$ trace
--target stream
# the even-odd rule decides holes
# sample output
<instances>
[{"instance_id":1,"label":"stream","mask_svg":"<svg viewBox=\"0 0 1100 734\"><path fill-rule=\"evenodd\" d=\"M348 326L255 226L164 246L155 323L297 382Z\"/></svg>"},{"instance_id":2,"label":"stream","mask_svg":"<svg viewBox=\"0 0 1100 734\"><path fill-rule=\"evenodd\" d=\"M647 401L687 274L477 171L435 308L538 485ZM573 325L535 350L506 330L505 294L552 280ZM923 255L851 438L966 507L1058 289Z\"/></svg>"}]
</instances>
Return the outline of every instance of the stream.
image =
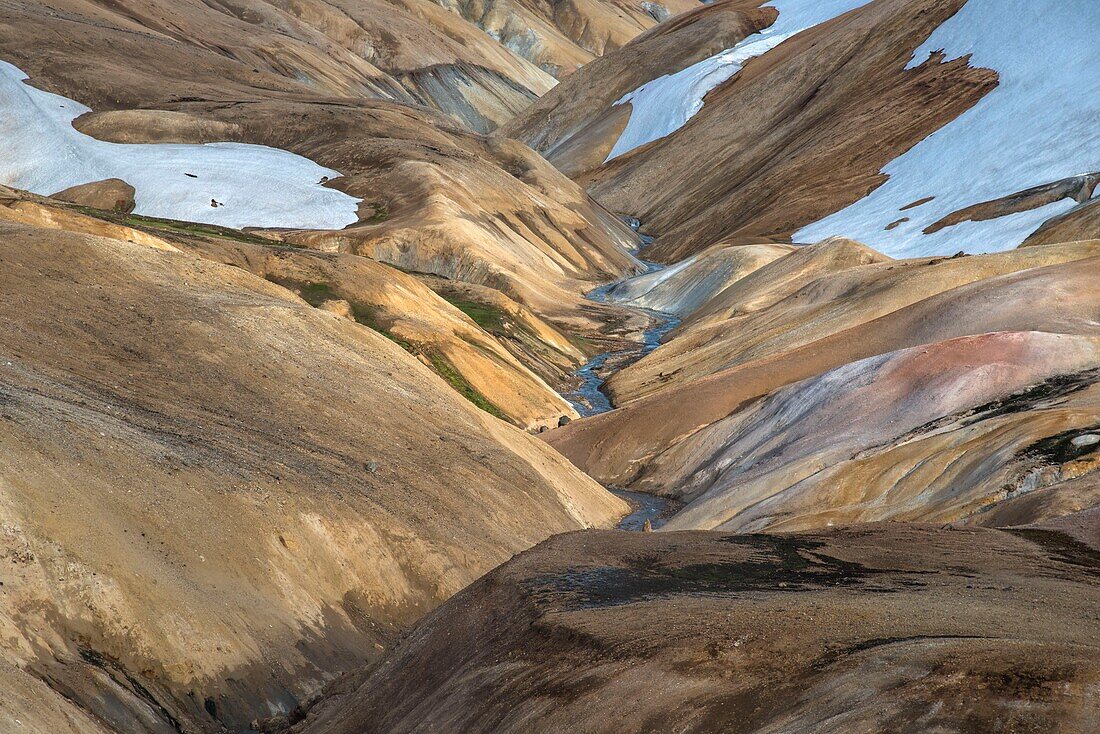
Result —
<instances>
[{"instance_id":1,"label":"stream","mask_svg":"<svg viewBox=\"0 0 1100 734\"><path fill-rule=\"evenodd\" d=\"M680 319L670 314L643 308L618 304L623 308L645 314L654 320L654 325L644 331L642 344L615 351L602 352L593 357L574 373L583 380L578 388L562 395L573 406L582 417L588 417L612 410L613 406L602 389L608 376L601 375L607 362L614 359L617 366L616 371L636 362L657 348L664 336L680 324ZM612 289L633 278L626 278L602 285L586 294L587 299L600 303L607 303L607 295ZM664 269L663 265L642 260L647 267L646 272L639 275L646 275Z\"/></svg>"},{"instance_id":2,"label":"stream","mask_svg":"<svg viewBox=\"0 0 1100 734\"><path fill-rule=\"evenodd\" d=\"M614 408L602 388L610 374L638 361L658 347L664 336L680 324L680 319L674 315L648 309L618 304L623 308L645 314L653 319L654 324L643 332L642 343L620 350L603 352L594 356L574 373L583 380L578 388L562 395L583 418L610 411ZM622 519L617 526L620 530L643 531L648 520L652 529L660 527L681 506L673 500L656 495L609 487L609 491L628 502L633 511ZM626 281L661 270L665 265L642 260L647 268L645 273L605 284L589 292L586 296L590 301L607 304L607 296L612 289ZM615 368L609 374L604 368L610 360Z\"/></svg>"}]
</instances>

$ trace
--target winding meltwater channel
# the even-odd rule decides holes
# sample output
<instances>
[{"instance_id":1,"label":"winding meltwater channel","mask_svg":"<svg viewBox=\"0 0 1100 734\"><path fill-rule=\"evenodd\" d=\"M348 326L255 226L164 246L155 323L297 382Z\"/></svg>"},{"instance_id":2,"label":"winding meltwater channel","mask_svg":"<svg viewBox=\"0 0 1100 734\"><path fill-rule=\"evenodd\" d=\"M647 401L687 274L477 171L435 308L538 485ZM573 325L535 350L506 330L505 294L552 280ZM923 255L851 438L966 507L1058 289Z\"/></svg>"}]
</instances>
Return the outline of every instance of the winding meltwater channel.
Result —
<instances>
[{"instance_id":1,"label":"winding meltwater channel","mask_svg":"<svg viewBox=\"0 0 1100 734\"><path fill-rule=\"evenodd\" d=\"M644 331L641 344L624 349L604 352L593 357L574 373L583 381L577 389L563 395L583 418L610 411L613 407L602 387L612 374L636 362L656 349L666 335L680 324L680 317L667 313L618 303L621 308L641 313L652 319L653 324ZM629 503L633 511L619 522L618 529L640 531L658 528L679 508L679 503L661 496L608 487L610 491ZM642 260L647 268L644 273L605 284L589 292L585 297L597 303L607 303L609 293L616 287L631 280L662 270L666 267L658 263ZM609 361L614 367L607 368Z\"/></svg>"},{"instance_id":2,"label":"winding meltwater channel","mask_svg":"<svg viewBox=\"0 0 1100 734\"><path fill-rule=\"evenodd\" d=\"M593 357L574 373L583 381L576 390L563 394L564 398L571 403L582 417L588 417L612 410L613 406L602 388L611 374L639 360L660 346L662 338L680 324L680 319L674 315L649 309L619 304L621 308L641 313L652 319L653 325L644 331L642 343L625 349L603 352ZM664 269L665 265L641 260L648 268L643 274L605 284L589 292L586 297L594 302L607 303L609 291L626 282ZM609 371L604 368L610 362L616 366Z\"/></svg>"}]
</instances>

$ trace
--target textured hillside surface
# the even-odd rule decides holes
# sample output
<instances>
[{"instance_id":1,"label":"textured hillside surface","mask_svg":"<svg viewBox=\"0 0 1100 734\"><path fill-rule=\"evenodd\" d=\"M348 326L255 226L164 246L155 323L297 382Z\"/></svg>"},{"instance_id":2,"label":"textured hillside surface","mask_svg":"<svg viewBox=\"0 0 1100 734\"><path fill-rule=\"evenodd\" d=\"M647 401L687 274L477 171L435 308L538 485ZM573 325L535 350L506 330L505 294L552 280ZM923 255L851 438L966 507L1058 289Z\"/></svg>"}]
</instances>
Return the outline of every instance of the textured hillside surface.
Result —
<instances>
[{"instance_id":1,"label":"textured hillside surface","mask_svg":"<svg viewBox=\"0 0 1100 734\"><path fill-rule=\"evenodd\" d=\"M1093 689L1098 677L1096 516L1064 529L954 530L890 523L803 535L773 535L584 533L555 537L490 574L434 612L360 686L345 685L333 703L312 714L300 731L312 733L460 731L638 732L1022 731L1090 732L1099 713Z\"/></svg>"},{"instance_id":2,"label":"textured hillside surface","mask_svg":"<svg viewBox=\"0 0 1100 734\"><path fill-rule=\"evenodd\" d=\"M47 732L241 731L255 718L290 712L336 674L375 659L403 627L489 569L553 532L612 523L626 507L537 440L476 408L390 339L243 270L203 260L155 237L108 238L5 222L0 225L0 277L5 317L0 328L0 470L3 570L0 730Z\"/></svg>"},{"instance_id":3,"label":"textured hillside surface","mask_svg":"<svg viewBox=\"0 0 1100 734\"><path fill-rule=\"evenodd\" d=\"M1092 734L1100 717L1100 207L1100 4L1090 0L325 0L0 0L0 734L354 734L502 732L996 732Z\"/></svg>"},{"instance_id":4,"label":"textured hillside surface","mask_svg":"<svg viewBox=\"0 0 1100 734\"><path fill-rule=\"evenodd\" d=\"M1100 162L1100 142L1091 121L1097 116L1096 44L1091 41L1100 30L1100 9L1088 2L969 0L776 0L718 4L676 20L700 27L722 24L733 32L723 48L704 54L653 54L676 36L678 23L664 24L569 78L510 123L506 130L532 145L611 207L640 219L658 240L649 257L672 264L717 242L763 236L809 243L836 235L856 238L895 256L1002 250L1017 246L1042 225L1090 199Z\"/></svg>"},{"instance_id":5,"label":"textured hillside surface","mask_svg":"<svg viewBox=\"0 0 1100 734\"><path fill-rule=\"evenodd\" d=\"M954 521L982 512L1004 499L1069 482L1097 471L1095 432L1100 423L1095 387L1100 359L1094 351L1100 319L1095 281L1100 263L1096 241L1032 247L983 256L891 261L849 241L835 240L793 251L735 282L688 318L666 344L611 379L613 396L628 396L619 410L576 422L547 435L550 442L580 467L603 482L672 496L690 503L668 523L670 528L815 528L833 523L891 519Z\"/></svg>"},{"instance_id":6,"label":"textured hillside surface","mask_svg":"<svg viewBox=\"0 0 1100 734\"><path fill-rule=\"evenodd\" d=\"M455 12L499 41L503 45L556 77L564 77L601 55L619 48L639 34L673 15L700 6L695 0L541 0L435 0L438 4Z\"/></svg>"},{"instance_id":7,"label":"textured hillside surface","mask_svg":"<svg viewBox=\"0 0 1100 734\"><path fill-rule=\"evenodd\" d=\"M257 86L272 96L291 98L305 92L330 97L374 98L429 106L476 130L487 131L508 118L553 85L553 78L445 9L425 0L392 3L313 0L294 2L255 0L216 4L196 1L128 0L118 3L99 3L88 0L39 0L6 4L0 13L5 29L2 57L32 75L55 76L59 88L77 89L107 70L99 84L112 83L116 88L108 97L112 107L133 107L169 92L177 101L210 99L254 100ZM53 50L49 56L38 52L44 43Z\"/></svg>"}]
</instances>

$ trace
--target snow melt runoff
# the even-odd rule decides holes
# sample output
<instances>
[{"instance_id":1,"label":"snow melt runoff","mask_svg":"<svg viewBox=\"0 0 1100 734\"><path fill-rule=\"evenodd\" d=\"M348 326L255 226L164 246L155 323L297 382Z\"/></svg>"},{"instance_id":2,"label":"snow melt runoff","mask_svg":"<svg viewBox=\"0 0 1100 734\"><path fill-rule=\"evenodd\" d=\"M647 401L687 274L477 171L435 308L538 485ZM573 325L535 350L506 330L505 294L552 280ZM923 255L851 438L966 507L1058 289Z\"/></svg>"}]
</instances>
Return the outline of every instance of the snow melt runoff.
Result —
<instances>
[{"instance_id":1,"label":"snow melt runoff","mask_svg":"<svg viewBox=\"0 0 1100 734\"><path fill-rule=\"evenodd\" d=\"M762 31L747 37L733 47L675 73L654 79L616 101L615 105L630 103L632 107L627 125L614 145L605 162L652 141L667 136L681 127L702 108L704 98L709 91L731 78L752 58L762 55L797 33L867 4L871 0L772 0L763 7L774 7L779 13L776 23Z\"/></svg>"},{"instance_id":2,"label":"snow melt runoff","mask_svg":"<svg viewBox=\"0 0 1100 734\"><path fill-rule=\"evenodd\" d=\"M0 60L0 136L6 147L0 159L0 183L46 195L77 185L112 178L122 179L135 188L136 213L149 216L206 223L237 228L248 226L312 229L338 229L357 221L357 199L321 185L321 180L335 178L341 174L290 152L265 146L236 143L188 144L122 144L99 141L76 130L71 122L91 110L76 102L24 84L27 76L14 66Z\"/></svg>"},{"instance_id":3,"label":"snow melt runoff","mask_svg":"<svg viewBox=\"0 0 1100 734\"><path fill-rule=\"evenodd\" d=\"M1014 249L1046 220L1072 209L1077 203L1067 198L1033 210L979 222L966 222L926 235L921 230L956 210L1069 177L1100 170L1100 0L968 0L961 10L941 25L915 53L909 69L926 61L931 53L944 49L948 60L972 53L969 65L990 68L999 73L999 84L976 105L881 169L890 178L864 199L794 234L796 242L814 242L833 235L852 237L893 256L945 254L961 251L976 253ZM903 207L932 195L935 199L902 212ZM885 226L904 217L910 218L890 231Z\"/></svg>"}]
</instances>

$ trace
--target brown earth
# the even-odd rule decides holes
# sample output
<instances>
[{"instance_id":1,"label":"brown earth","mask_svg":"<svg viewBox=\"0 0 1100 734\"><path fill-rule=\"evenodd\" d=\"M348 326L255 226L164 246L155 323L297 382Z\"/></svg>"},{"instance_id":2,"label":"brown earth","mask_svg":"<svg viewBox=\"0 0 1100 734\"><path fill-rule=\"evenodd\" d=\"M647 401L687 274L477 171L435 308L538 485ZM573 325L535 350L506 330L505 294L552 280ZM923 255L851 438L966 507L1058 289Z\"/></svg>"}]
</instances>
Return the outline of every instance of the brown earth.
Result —
<instances>
[{"instance_id":1,"label":"brown earth","mask_svg":"<svg viewBox=\"0 0 1100 734\"><path fill-rule=\"evenodd\" d=\"M1053 218L1044 223L1038 230L1027 238L1022 246L1028 246L1046 244L1057 242L1092 239L1100 237L1100 199L1093 199L1076 207L1062 215Z\"/></svg>"},{"instance_id":2,"label":"brown earth","mask_svg":"<svg viewBox=\"0 0 1100 734\"><path fill-rule=\"evenodd\" d=\"M570 177L584 181L587 172L600 166L625 126L629 110L626 106L611 107L615 101L653 78L685 68L739 42L748 35L774 22L775 11L757 9L759 0L725 0L682 14L639 36L622 48L588 64L541 97L503 126L502 133L523 141L539 152Z\"/></svg>"},{"instance_id":3,"label":"brown earth","mask_svg":"<svg viewBox=\"0 0 1100 734\"><path fill-rule=\"evenodd\" d=\"M78 185L53 194L52 198L82 206L105 210L127 213L131 212L135 206L134 198L135 190L131 185L119 179L107 179L107 180Z\"/></svg>"},{"instance_id":4,"label":"brown earth","mask_svg":"<svg viewBox=\"0 0 1100 734\"><path fill-rule=\"evenodd\" d=\"M750 60L735 77L708 93L703 108L679 131L602 165L627 119L610 105L623 94L660 75L679 71L771 23L775 13L755 2L717 4L676 19L680 25L721 23L731 34L724 43L703 53L661 55L650 51L673 41L678 23L663 24L573 75L505 126L505 131L531 144L611 208L642 220L645 231L658 237L646 256L667 263L677 262L723 239L766 236L788 240L794 231L865 196L884 181L881 167L969 108L998 83L994 71L969 67L966 58L945 62L940 54L911 70L904 69L913 52L964 0L879 0L795 36L763 56ZM604 122L611 114L620 122L611 128Z\"/></svg>"},{"instance_id":5,"label":"brown earth","mask_svg":"<svg viewBox=\"0 0 1100 734\"><path fill-rule=\"evenodd\" d=\"M440 5L456 12L510 49L556 77L564 77L603 54L621 47L634 37L670 16L698 6L697 0L667 0L648 2L641 0L572 0L552 2L541 2L537 0L490 0L482 2L434 0Z\"/></svg>"},{"instance_id":6,"label":"brown earth","mask_svg":"<svg viewBox=\"0 0 1100 734\"><path fill-rule=\"evenodd\" d=\"M1100 419L1087 379L1066 383L1076 387L1068 398L1055 389L1051 404L1014 400L1011 395L1047 378L1036 375L1018 383L990 381L990 375L1017 361L996 350L975 352L963 360L959 378L975 387L996 393L951 409L942 403L946 396L961 399L968 393L936 384L947 364L928 364L894 393L889 380L878 382L850 408L868 413L858 418L821 405L821 420L835 421L816 432L827 443L848 431L864 432L869 443L819 464L809 443L784 445L784 434L801 426L799 390L821 390L821 400L849 400L843 370L860 370L856 362L908 348L940 349L959 337L1008 331L1098 336L1096 242L1028 248L998 255L868 264L825 275L759 312L730 320L725 346L740 344L744 356L733 356L734 366L712 368L706 347L681 350L677 342L692 338L690 329L612 379L619 380L669 351L678 356L680 373L647 367L655 377L651 393L612 412L572 423L547 435L548 442L601 482L691 499L715 485L731 499L739 498L737 472L765 466L736 447L754 435L742 423L785 393L793 403L759 426L777 442L777 454L762 449L761 457L799 456L786 466L806 472L824 469L812 479L773 476L763 484L793 503L819 481L829 484L809 506L797 509L798 527L873 518L861 515L866 498L877 497L877 516L951 520L1022 491L1072 480L1079 466L1060 472L1070 459L1050 461L1051 470L1029 478L1036 464L1013 460L1014 452L1067 431L1085 430ZM726 510L694 514L691 504L671 522L709 528L731 519ZM1019 365L1030 371L1069 356L1039 347ZM977 422L966 410L996 399L1015 406L1006 416L996 411ZM926 437L905 432L910 419L936 429ZM932 487L953 487L975 504L960 506L950 491L940 496ZM964 454L982 459L978 466L951 460ZM831 388L818 377L836 369ZM897 419L885 428L875 422L891 414ZM1097 365L1092 357L1067 372ZM926 393L917 392L919 379L928 380ZM756 271L750 278L781 262L785 257ZM923 471L905 471L925 461Z\"/></svg>"},{"instance_id":7,"label":"brown earth","mask_svg":"<svg viewBox=\"0 0 1100 734\"><path fill-rule=\"evenodd\" d=\"M1100 711L1095 690L1100 671L1097 575L1100 552L1065 531L1040 528L1012 530L958 529L891 523L796 535L731 535L719 533L575 533L553 538L487 575L426 618L380 667L344 683L296 730L308 734L349 734L367 731L406 732L728 732L943 731L1090 732Z\"/></svg>"},{"instance_id":8,"label":"brown earth","mask_svg":"<svg viewBox=\"0 0 1100 734\"><path fill-rule=\"evenodd\" d=\"M282 66L265 65L225 38L293 45L302 33L312 41L308 51L349 76L357 67L343 59L348 51L258 1L243 21L232 13L190 3L152 10L137 2L107 7L72 0L71 7L29 3L0 8L0 56L29 72L32 83L73 98L97 110L77 121L81 131L110 140L133 142L202 142L224 139L272 145L304 155L345 174L330 184L364 200L361 223L337 233L299 235L298 242L323 250L344 250L419 271L495 288L539 314L557 317L582 331L599 327L590 310L580 311L583 293L597 283L639 267L624 250L638 241L628 228L520 142L471 134L437 112L375 98L353 83L304 83L304 70L287 66L300 56L280 55ZM490 39L449 12L424 0L430 12L467 27L474 39L463 53L471 54ZM402 44L387 51L391 63L412 64L416 35L409 31ZM441 54L453 45L424 42L424 53ZM55 49L48 59L37 51L45 42ZM319 19L313 19L329 33L347 41ZM250 33L251 23L272 29ZM218 52L222 46L237 49L237 55Z\"/></svg>"},{"instance_id":9,"label":"brown earth","mask_svg":"<svg viewBox=\"0 0 1100 734\"><path fill-rule=\"evenodd\" d=\"M922 232L929 234L966 221L983 221L1034 209L1068 198L1075 200L1079 205L1089 201L1100 180L1100 173L1092 173L1067 178L1046 184L1029 188L991 201L982 202L953 212L925 228Z\"/></svg>"},{"instance_id":10,"label":"brown earth","mask_svg":"<svg viewBox=\"0 0 1100 734\"><path fill-rule=\"evenodd\" d=\"M647 477L647 485L668 487L690 504L668 521L668 529L793 530L884 520L947 522L963 518L1005 499L1100 470L1096 446L1076 446L1071 442L1100 425L1100 338L1033 332L997 332L923 345L856 362L777 391L703 430L662 457Z\"/></svg>"},{"instance_id":11,"label":"brown earth","mask_svg":"<svg viewBox=\"0 0 1100 734\"><path fill-rule=\"evenodd\" d=\"M528 351L509 349L515 340L485 329L459 308L438 297L415 277L369 259L349 254L320 252L288 246L234 230L133 216L125 217L60 206L53 201L0 186L0 219L150 244L154 242L247 270L289 289L315 307L325 308L385 334L448 379L455 388L488 411L529 429L556 426L561 416L577 417L575 410L525 364L542 367L547 353L560 356L562 374L585 361L562 335L526 309L512 303L515 311L528 317L523 323ZM502 301L508 300L501 293L485 288Z\"/></svg>"},{"instance_id":12,"label":"brown earth","mask_svg":"<svg viewBox=\"0 0 1100 734\"><path fill-rule=\"evenodd\" d=\"M134 0L106 3L89 0L38 0L6 4L0 13L2 57L36 78L48 79L53 88L96 109L149 108L151 100L255 99L257 91L285 99L306 93L326 97L379 99L428 106L475 130L486 132L509 118L553 85L553 78L455 15L427 0L401 0L397 2L333 0L241 0L216 5L198 1ZM111 91L91 104L84 98L106 85ZM46 43L52 51L48 56L39 52Z\"/></svg>"},{"instance_id":13,"label":"brown earth","mask_svg":"<svg viewBox=\"0 0 1100 734\"><path fill-rule=\"evenodd\" d=\"M309 305L290 291L239 268L213 263L150 235L130 241L0 222L0 289L4 318L0 323L0 537L2 568L0 719L34 732L146 732L243 730L256 718L290 712L336 674L376 659L405 626L486 571L554 532L613 522L627 507L534 438L477 409L403 349L374 330Z\"/></svg>"},{"instance_id":14,"label":"brown earth","mask_svg":"<svg viewBox=\"0 0 1100 734\"><path fill-rule=\"evenodd\" d=\"M722 370L798 348L834 334L838 334L960 286L1034 268L1085 259L1100 254L1096 243L1068 244L961 258L928 258L894 261L854 242L836 239L800 249L788 256L772 262L735 283L691 315L663 348L614 376L608 387L618 404ZM975 323L983 317L969 314L964 323ZM903 339L912 335L899 331L891 333Z\"/></svg>"}]
</instances>

